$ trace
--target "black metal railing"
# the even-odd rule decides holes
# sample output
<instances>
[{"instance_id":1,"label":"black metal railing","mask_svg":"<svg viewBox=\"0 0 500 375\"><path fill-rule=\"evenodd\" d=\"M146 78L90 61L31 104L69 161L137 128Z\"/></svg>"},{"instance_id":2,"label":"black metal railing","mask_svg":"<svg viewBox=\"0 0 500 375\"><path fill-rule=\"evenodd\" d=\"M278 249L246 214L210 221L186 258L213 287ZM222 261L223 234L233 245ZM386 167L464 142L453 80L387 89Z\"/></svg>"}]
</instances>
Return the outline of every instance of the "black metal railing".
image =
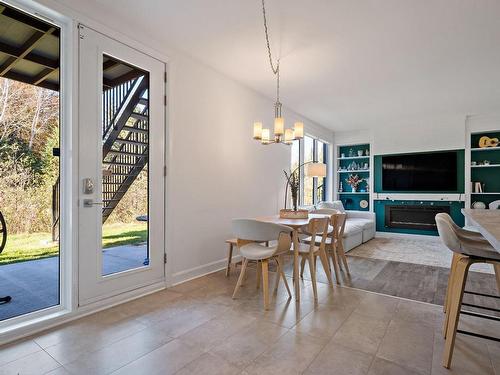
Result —
<instances>
[{"instance_id":1,"label":"black metal railing","mask_svg":"<svg viewBox=\"0 0 500 375\"><path fill-rule=\"evenodd\" d=\"M133 89L134 85L138 78L128 81L116 86L103 91L103 111L102 115L103 117L102 121L103 127L103 139L105 139L108 132L112 126L115 120L117 115L120 111L123 105L124 105L129 94Z\"/></svg>"}]
</instances>

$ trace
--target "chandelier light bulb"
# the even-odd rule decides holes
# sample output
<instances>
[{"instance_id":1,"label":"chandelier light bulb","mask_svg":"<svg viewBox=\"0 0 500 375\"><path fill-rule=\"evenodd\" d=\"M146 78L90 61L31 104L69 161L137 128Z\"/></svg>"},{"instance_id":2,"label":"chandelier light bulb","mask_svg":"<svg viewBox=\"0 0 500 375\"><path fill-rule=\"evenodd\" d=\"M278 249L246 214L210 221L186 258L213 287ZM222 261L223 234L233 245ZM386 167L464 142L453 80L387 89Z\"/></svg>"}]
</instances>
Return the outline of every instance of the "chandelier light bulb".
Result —
<instances>
[{"instance_id":1,"label":"chandelier light bulb","mask_svg":"<svg viewBox=\"0 0 500 375\"><path fill-rule=\"evenodd\" d=\"M294 138L294 131L291 129L286 129L285 132L285 143L287 144L291 144L293 142Z\"/></svg>"},{"instance_id":2,"label":"chandelier light bulb","mask_svg":"<svg viewBox=\"0 0 500 375\"><path fill-rule=\"evenodd\" d=\"M274 134L278 136L283 135L284 133L284 118L282 117L276 117L274 121Z\"/></svg>"},{"instance_id":3,"label":"chandelier light bulb","mask_svg":"<svg viewBox=\"0 0 500 375\"><path fill-rule=\"evenodd\" d=\"M261 122L254 122L253 133L253 138L257 140L260 140L262 137L262 128L263 126Z\"/></svg>"},{"instance_id":4,"label":"chandelier light bulb","mask_svg":"<svg viewBox=\"0 0 500 375\"><path fill-rule=\"evenodd\" d=\"M262 129L262 143L265 144L269 144L270 142L270 129Z\"/></svg>"},{"instance_id":5,"label":"chandelier light bulb","mask_svg":"<svg viewBox=\"0 0 500 375\"><path fill-rule=\"evenodd\" d=\"M295 139L300 139L304 137L304 124L301 122L296 122L294 125L294 131Z\"/></svg>"}]
</instances>

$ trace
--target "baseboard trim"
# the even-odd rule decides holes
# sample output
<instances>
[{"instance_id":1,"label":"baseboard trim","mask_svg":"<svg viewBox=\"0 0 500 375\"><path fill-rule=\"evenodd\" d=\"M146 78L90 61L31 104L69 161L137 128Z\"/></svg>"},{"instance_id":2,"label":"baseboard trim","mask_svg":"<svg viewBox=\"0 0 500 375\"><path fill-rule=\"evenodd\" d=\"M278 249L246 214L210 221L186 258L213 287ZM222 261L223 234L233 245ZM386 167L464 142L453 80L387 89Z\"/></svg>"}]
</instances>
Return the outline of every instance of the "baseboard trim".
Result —
<instances>
[{"instance_id":1,"label":"baseboard trim","mask_svg":"<svg viewBox=\"0 0 500 375\"><path fill-rule=\"evenodd\" d=\"M171 287L209 274L225 269L227 265L227 258L219 260L185 270L175 273L169 278L167 282L167 287ZM232 264L241 260L241 255L235 255L232 259Z\"/></svg>"}]
</instances>

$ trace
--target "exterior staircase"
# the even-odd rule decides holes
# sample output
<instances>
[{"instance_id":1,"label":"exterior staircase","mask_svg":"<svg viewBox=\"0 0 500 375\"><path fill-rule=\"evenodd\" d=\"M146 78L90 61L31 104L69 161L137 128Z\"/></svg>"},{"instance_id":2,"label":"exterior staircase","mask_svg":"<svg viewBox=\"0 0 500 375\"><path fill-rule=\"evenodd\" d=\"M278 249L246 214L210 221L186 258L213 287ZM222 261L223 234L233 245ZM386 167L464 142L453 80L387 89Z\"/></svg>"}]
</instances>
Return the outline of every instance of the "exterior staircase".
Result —
<instances>
[{"instance_id":1,"label":"exterior staircase","mask_svg":"<svg viewBox=\"0 0 500 375\"><path fill-rule=\"evenodd\" d=\"M148 163L149 109L148 92L148 78L145 74L134 79L103 91L103 185L102 190L103 205L102 222L106 221L130 187Z\"/></svg>"}]
</instances>

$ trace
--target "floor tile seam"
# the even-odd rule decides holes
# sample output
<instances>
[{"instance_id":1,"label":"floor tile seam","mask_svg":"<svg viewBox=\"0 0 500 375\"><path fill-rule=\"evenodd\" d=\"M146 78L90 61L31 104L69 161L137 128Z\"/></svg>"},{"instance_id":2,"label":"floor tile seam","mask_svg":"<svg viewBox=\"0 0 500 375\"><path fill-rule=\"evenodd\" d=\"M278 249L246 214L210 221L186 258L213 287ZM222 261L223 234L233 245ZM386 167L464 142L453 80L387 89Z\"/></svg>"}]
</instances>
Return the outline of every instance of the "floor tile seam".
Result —
<instances>
[{"instance_id":1,"label":"floor tile seam","mask_svg":"<svg viewBox=\"0 0 500 375\"><path fill-rule=\"evenodd\" d=\"M335 331L331 338L326 342L322 348L304 370L302 374L306 372L317 357L326 349L327 345L328 345L332 343L333 344L334 337L339 331L345 323L352 315L355 311L353 309L346 318ZM345 348L347 348L341 344L337 344L339 345Z\"/></svg>"},{"instance_id":2,"label":"floor tile seam","mask_svg":"<svg viewBox=\"0 0 500 375\"><path fill-rule=\"evenodd\" d=\"M41 352L45 352L44 348L43 348L36 342L32 339L29 339L35 343L35 345L40 349L35 351L19 356L21 357L16 357L16 358L3 363L3 364L0 365L0 368L5 366L9 364L27 357L31 355L36 354ZM16 345L18 344L13 343L9 343L8 346Z\"/></svg>"},{"instance_id":3,"label":"floor tile seam","mask_svg":"<svg viewBox=\"0 0 500 375\"><path fill-rule=\"evenodd\" d=\"M114 345L122 341L131 337L136 334L140 333L151 327L144 327L144 328L119 339L106 344L103 346L99 347L94 350L87 350L79 354L79 356L86 354L92 354L104 349L109 346ZM166 334L167 341L159 344L158 346L146 353L147 354L170 342L176 339ZM68 364L75 362L79 360L79 358L65 364L58 361L48 352L44 349L43 349L46 353L59 363L60 365L66 369ZM160 328L157 328L163 332L165 331ZM47 347L47 349L51 347ZM132 362L126 363L128 364ZM140 357L136 358L139 359Z\"/></svg>"}]
</instances>

